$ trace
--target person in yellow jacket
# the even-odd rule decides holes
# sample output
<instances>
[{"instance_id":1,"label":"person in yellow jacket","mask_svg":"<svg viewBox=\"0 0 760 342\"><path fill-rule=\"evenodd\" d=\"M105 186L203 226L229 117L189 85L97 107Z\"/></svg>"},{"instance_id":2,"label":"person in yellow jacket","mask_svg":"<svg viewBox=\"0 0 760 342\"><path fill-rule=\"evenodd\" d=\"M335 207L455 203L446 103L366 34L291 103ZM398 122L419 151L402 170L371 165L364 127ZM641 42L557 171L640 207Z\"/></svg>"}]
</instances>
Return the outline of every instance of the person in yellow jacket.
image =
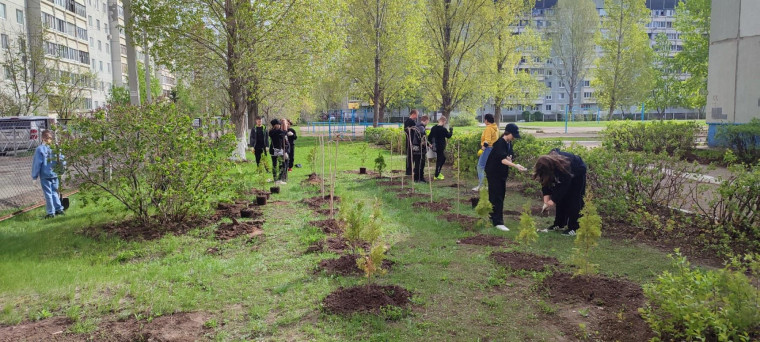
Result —
<instances>
[{"instance_id":1,"label":"person in yellow jacket","mask_svg":"<svg viewBox=\"0 0 760 342\"><path fill-rule=\"evenodd\" d=\"M483 184L485 167L493 145L499 139L499 131L498 126L495 122L495 117L491 114L485 114L484 119L486 127L481 136L481 148L478 152L479 156L477 167L477 173L479 182L477 186L471 190L475 191L479 191Z\"/></svg>"}]
</instances>

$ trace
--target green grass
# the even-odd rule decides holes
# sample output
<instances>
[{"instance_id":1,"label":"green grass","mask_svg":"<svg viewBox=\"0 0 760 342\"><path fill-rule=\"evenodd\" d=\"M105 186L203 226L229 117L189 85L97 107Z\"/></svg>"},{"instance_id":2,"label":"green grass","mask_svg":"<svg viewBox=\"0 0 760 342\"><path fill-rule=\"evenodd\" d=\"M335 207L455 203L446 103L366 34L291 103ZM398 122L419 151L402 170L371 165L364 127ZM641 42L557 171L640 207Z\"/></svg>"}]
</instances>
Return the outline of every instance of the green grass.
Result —
<instances>
[{"instance_id":1,"label":"green grass","mask_svg":"<svg viewBox=\"0 0 760 342\"><path fill-rule=\"evenodd\" d=\"M305 166L294 170L282 194L274 197L288 203L266 206L265 238L250 244L243 238L221 243L213 237L214 226L200 227L183 236L168 236L153 242L127 242L114 238L93 239L80 234L84 227L123 219L127 216L117 204L81 207L80 196L73 196L73 205L65 217L42 221L40 209L0 223L0 323L11 324L54 316L69 317L74 323L68 330L79 333L91 333L101 321L137 317L144 319L177 312L205 310L214 316L205 323L217 340L427 341L460 340L540 341L560 339L561 333L542 316L557 310L546 299L532 290L535 281L529 277L516 277L498 269L487 257L490 252L501 248L459 245L455 241L472 234L459 226L439 218L439 214L415 210L411 204L419 199L397 199L395 193L378 187L375 180L341 171L338 175L337 195L368 200L376 197L383 202L386 242L391 246L388 257L396 263L390 272L378 282L402 286L414 292L412 311L389 311L381 315L334 316L321 312L321 299L338 287L365 283L361 277L334 277L313 272L319 261L334 254L303 254L307 246L324 235L307 224L317 216L298 201L317 194L317 188L299 185L310 171L303 157L315 142L313 138L298 139L297 161ZM591 257L603 274L621 276L645 283L670 266L665 254L653 248L603 239ZM573 239L557 234L541 234L537 245L515 248L554 257L567 263L573 248ZM339 160L342 170L359 169L356 146L341 142ZM509 191L504 208L518 210L529 199ZM449 200L456 197L456 189L435 185L435 200ZM389 169L402 169L403 158L385 153ZM476 232L515 238L517 232L501 233L490 227ZM250 177L254 164L241 164L242 177ZM459 205L460 213L474 215L469 205ZM550 225L550 218L537 218L538 227ZM207 248L220 248L220 256L207 255ZM446 168L447 183L456 177ZM516 228L518 222L508 220L506 225ZM418 186L416 191L427 191L427 186Z\"/></svg>"}]
</instances>

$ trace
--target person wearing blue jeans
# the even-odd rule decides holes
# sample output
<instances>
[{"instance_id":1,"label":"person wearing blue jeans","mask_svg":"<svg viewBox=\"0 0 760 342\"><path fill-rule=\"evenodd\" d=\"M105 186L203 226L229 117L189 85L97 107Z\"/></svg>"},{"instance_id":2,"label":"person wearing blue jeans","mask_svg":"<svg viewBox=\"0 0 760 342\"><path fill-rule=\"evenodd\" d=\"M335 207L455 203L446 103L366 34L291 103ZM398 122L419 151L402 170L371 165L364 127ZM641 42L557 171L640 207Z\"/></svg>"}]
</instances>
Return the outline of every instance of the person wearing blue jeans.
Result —
<instances>
[{"instance_id":1,"label":"person wearing blue jeans","mask_svg":"<svg viewBox=\"0 0 760 342\"><path fill-rule=\"evenodd\" d=\"M484 115L484 120L486 124L486 127L481 136L481 153L478 160L477 169L478 179L479 181L478 186L472 189L474 191L478 191L482 187L485 176L485 169L487 161L494 143L499 139L498 125L495 124L495 119L493 115L489 113Z\"/></svg>"},{"instance_id":2,"label":"person wearing blue jeans","mask_svg":"<svg viewBox=\"0 0 760 342\"><path fill-rule=\"evenodd\" d=\"M54 155L50 146L53 139L52 132L48 130L44 130L41 136L43 143L36 149L33 160L32 177L33 180L40 179L41 186L46 204L46 218L52 218L58 215L64 215L64 209L58 192L59 184L58 176L55 169L62 157Z\"/></svg>"}]
</instances>

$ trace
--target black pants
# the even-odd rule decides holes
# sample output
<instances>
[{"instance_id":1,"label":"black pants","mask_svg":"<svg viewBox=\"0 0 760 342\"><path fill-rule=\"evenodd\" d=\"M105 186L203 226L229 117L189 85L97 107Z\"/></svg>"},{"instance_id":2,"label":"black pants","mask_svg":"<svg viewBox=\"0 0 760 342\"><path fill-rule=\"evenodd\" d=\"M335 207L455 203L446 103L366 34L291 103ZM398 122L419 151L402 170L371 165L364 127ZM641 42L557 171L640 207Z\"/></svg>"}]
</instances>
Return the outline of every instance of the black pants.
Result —
<instances>
[{"instance_id":1,"label":"black pants","mask_svg":"<svg viewBox=\"0 0 760 342\"><path fill-rule=\"evenodd\" d=\"M272 160L272 166L273 180L278 181L276 180L287 181L287 175L288 169L287 171L288 162L281 157L275 156L271 156ZM279 161L279 166L278 164Z\"/></svg>"},{"instance_id":2,"label":"black pants","mask_svg":"<svg viewBox=\"0 0 760 342\"><path fill-rule=\"evenodd\" d=\"M412 163L413 165L412 158L412 152L410 151L408 146L407 145L406 152L406 175L408 176L412 175Z\"/></svg>"},{"instance_id":3,"label":"black pants","mask_svg":"<svg viewBox=\"0 0 760 342\"><path fill-rule=\"evenodd\" d=\"M255 158L257 166L260 164L262 153L263 155L264 149L254 149Z\"/></svg>"},{"instance_id":4,"label":"black pants","mask_svg":"<svg viewBox=\"0 0 760 342\"><path fill-rule=\"evenodd\" d=\"M412 154L413 160L414 171L413 180L418 181L424 180L424 171L426 159L424 152L420 154Z\"/></svg>"},{"instance_id":5,"label":"black pants","mask_svg":"<svg viewBox=\"0 0 760 342\"><path fill-rule=\"evenodd\" d=\"M580 212L585 204L584 200L586 188L586 171L582 173L576 173L572 179L566 198L556 204L556 211L554 225L556 226L563 227L567 226L570 230L576 230L580 227L578 221L580 217Z\"/></svg>"},{"instance_id":6,"label":"black pants","mask_svg":"<svg viewBox=\"0 0 760 342\"><path fill-rule=\"evenodd\" d=\"M493 210L490 216L493 224L495 226L504 224L503 213L503 208L506 191L506 178L500 177L490 177L486 175L488 186L488 190L489 200L492 204Z\"/></svg>"},{"instance_id":7,"label":"black pants","mask_svg":"<svg viewBox=\"0 0 760 342\"><path fill-rule=\"evenodd\" d=\"M444 164L445 164L446 158L444 151L445 151L445 147L437 146L436 149L436 163L435 172L434 176L437 177L440 173Z\"/></svg>"},{"instance_id":8,"label":"black pants","mask_svg":"<svg viewBox=\"0 0 760 342\"><path fill-rule=\"evenodd\" d=\"M294 154L295 146L293 145L292 144L289 153L288 169L292 169L294 165Z\"/></svg>"}]
</instances>

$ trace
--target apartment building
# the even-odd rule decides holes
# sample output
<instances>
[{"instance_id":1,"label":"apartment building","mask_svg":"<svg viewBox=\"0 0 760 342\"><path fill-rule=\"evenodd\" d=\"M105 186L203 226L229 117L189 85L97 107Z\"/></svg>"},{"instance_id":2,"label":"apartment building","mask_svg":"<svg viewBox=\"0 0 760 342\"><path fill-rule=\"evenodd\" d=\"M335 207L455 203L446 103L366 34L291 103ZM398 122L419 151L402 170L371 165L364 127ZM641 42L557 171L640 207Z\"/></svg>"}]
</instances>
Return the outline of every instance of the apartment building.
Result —
<instances>
[{"instance_id":1,"label":"apartment building","mask_svg":"<svg viewBox=\"0 0 760 342\"><path fill-rule=\"evenodd\" d=\"M518 70L529 72L545 85L545 91L541 96L531 103L519 103L509 104L502 109L503 121L521 120L523 111L541 112L546 120L553 120L559 118L568 110L570 96L574 98L574 105L573 112L579 115L584 114L592 117L596 114L601 114L595 95L595 90L591 85L591 73L589 72L573 94L569 94L566 90L567 85L558 78L556 67L557 60L553 58L542 60L536 57L525 57L518 66ZM673 55L682 49L682 44L679 33L674 29L675 9L679 0L646 0L646 6L650 11L651 21L645 26L650 39L650 44L654 46L656 36L660 33L665 33L671 43L671 51ZM558 0L537 0L530 17L520 21L515 28L515 32L522 32L529 26L540 31L544 30L551 25L549 18ZM677 118L689 117L696 118L696 111L679 108L671 108L666 111L666 115ZM604 0L594 0L600 17L606 15L604 7ZM490 102L478 110L479 115L486 113L493 112L493 106ZM640 112L640 106L627 112Z\"/></svg>"},{"instance_id":2,"label":"apartment building","mask_svg":"<svg viewBox=\"0 0 760 342\"><path fill-rule=\"evenodd\" d=\"M14 39L25 37L27 41L33 41L31 37L44 37L44 41L40 42L47 58L47 67L49 71L61 75L80 75L90 71L93 75L92 79L87 79L88 88L84 95L80 110L89 110L104 106L108 100L112 86L125 86L127 77L127 56L126 41L123 28L124 22L123 8L121 1L113 0L0 0L0 37L3 49L12 44ZM171 73L165 68L157 68L153 65L154 74L162 83L163 92L168 94L176 83ZM6 70L0 79L0 86L6 86L8 73ZM49 111L49 106L44 106L37 114L56 114ZM139 60L144 60L138 47Z\"/></svg>"}]
</instances>

